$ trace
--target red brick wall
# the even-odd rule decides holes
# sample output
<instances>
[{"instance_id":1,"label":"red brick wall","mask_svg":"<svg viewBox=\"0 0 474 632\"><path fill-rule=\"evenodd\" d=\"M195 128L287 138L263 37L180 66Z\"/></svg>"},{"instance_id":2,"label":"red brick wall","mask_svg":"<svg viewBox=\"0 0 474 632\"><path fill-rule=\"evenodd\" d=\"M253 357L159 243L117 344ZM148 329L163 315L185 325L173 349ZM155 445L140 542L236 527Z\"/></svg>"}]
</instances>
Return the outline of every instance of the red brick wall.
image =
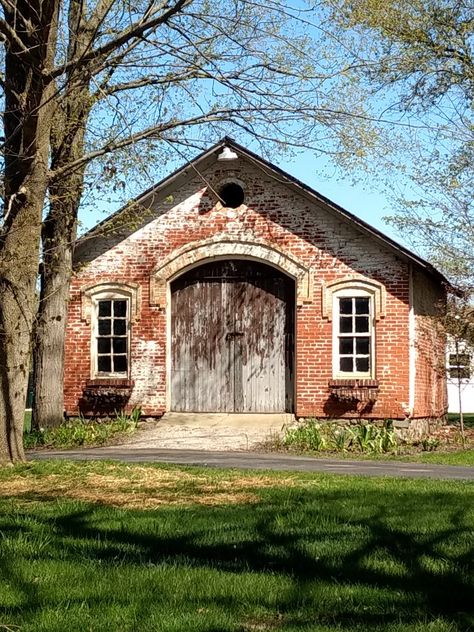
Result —
<instances>
[{"instance_id":1,"label":"red brick wall","mask_svg":"<svg viewBox=\"0 0 474 632\"><path fill-rule=\"evenodd\" d=\"M237 167L222 167L218 162L205 172L206 181L217 187L220 179L234 176L244 183L246 193L245 206L235 210L222 208L216 204L200 178L191 173L174 197L155 203L153 219L126 239L97 256L76 274L72 284L66 351L65 401L67 414L75 414L90 374L90 325L81 319L81 288L93 282L112 281L129 281L141 284L140 319L132 325L131 374L134 385L129 405L141 405L145 414L156 415L163 413L167 407L166 359L167 355L167 310L149 304L149 276L164 258L182 245L220 235L230 235L236 238L265 240L310 268L314 281L313 302L296 307L296 415L337 416L385 418L404 418L409 411L409 265L384 245L362 233L353 225L289 187L265 174L252 164L241 158ZM332 323L322 315L322 284L356 273L383 284L386 289L386 315L376 323L376 377L380 383L379 397L373 406L351 408L335 406L329 397L328 382L332 377ZM426 389L433 389L433 384L418 371L417 400L423 415L428 414ZM91 239L80 251L93 253L98 244Z\"/></svg>"}]
</instances>

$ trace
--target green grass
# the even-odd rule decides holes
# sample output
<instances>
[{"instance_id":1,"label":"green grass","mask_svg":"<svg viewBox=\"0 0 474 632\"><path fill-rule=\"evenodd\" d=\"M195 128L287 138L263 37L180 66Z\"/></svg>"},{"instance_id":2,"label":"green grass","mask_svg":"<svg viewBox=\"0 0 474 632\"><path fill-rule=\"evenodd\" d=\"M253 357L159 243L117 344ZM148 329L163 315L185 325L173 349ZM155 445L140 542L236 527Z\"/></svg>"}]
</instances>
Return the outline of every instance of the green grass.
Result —
<instances>
[{"instance_id":1,"label":"green grass","mask_svg":"<svg viewBox=\"0 0 474 632\"><path fill-rule=\"evenodd\" d=\"M470 466L474 466L474 449L470 449L453 451L454 452L423 452L416 455L400 457L400 460L409 461L414 461L424 463L428 463L449 465Z\"/></svg>"},{"instance_id":2,"label":"green grass","mask_svg":"<svg viewBox=\"0 0 474 632\"><path fill-rule=\"evenodd\" d=\"M302 451L296 453L317 458L327 458L355 460L384 461L395 461L425 463L444 465L474 466L474 449L465 449L467 450L460 449L448 452L439 451L425 452L419 452L412 454L403 454L389 453L391 454L346 452L347 453L325 452L308 452Z\"/></svg>"},{"instance_id":3,"label":"green grass","mask_svg":"<svg viewBox=\"0 0 474 632\"><path fill-rule=\"evenodd\" d=\"M34 632L92 631L143 632L245 632L264 630L291 632L466 632L473 629L474 485L470 483L243 472L98 463L40 462L16 468L0 470L0 628Z\"/></svg>"},{"instance_id":4,"label":"green grass","mask_svg":"<svg viewBox=\"0 0 474 632\"><path fill-rule=\"evenodd\" d=\"M474 413L464 413L463 416L464 423L466 427L474 427ZM451 423L459 423L459 414L457 413L449 413L448 416L448 421Z\"/></svg>"}]
</instances>

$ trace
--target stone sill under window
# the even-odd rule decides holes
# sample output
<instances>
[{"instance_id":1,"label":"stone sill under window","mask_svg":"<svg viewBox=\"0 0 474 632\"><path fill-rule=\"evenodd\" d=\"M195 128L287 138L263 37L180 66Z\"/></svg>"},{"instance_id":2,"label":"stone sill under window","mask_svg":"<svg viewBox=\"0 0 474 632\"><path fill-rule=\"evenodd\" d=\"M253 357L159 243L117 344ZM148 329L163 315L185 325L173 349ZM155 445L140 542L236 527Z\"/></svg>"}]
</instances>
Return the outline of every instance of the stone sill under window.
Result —
<instances>
[{"instance_id":1,"label":"stone sill under window","mask_svg":"<svg viewBox=\"0 0 474 632\"><path fill-rule=\"evenodd\" d=\"M127 378L118 378L98 377L87 381L86 385L88 388L101 387L119 387L130 388L134 386L134 381Z\"/></svg>"},{"instance_id":2,"label":"stone sill under window","mask_svg":"<svg viewBox=\"0 0 474 632\"><path fill-rule=\"evenodd\" d=\"M343 401L375 402L377 398L379 390L379 384L378 380L367 378L342 378L330 380L328 385L332 397L338 400Z\"/></svg>"}]
</instances>

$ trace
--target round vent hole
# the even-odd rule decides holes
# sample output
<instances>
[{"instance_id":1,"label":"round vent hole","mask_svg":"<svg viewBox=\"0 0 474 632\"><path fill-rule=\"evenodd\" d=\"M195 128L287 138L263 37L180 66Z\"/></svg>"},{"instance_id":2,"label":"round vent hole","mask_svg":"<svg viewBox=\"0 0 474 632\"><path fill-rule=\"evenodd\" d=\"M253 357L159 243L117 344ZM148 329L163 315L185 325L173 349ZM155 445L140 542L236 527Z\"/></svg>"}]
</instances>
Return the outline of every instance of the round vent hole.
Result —
<instances>
[{"instance_id":1,"label":"round vent hole","mask_svg":"<svg viewBox=\"0 0 474 632\"><path fill-rule=\"evenodd\" d=\"M244 200L244 192L241 186L236 183L233 182L226 184L220 189L219 194L222 202L225 207L236 208L242 204Z\"/></svg>"}]
</instances>

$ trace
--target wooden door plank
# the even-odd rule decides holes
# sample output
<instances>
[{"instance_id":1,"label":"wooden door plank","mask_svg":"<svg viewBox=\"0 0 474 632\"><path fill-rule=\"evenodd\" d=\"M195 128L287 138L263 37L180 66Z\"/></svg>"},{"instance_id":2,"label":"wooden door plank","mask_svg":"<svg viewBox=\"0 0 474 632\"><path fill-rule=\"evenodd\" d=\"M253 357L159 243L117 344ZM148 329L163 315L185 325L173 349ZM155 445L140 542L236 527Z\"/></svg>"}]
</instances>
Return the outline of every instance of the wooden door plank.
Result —
<instances>
[{"instance_id":1,"label":"wooden door plank","mask_svg":"<svg viewBox=\"0 0 474 632\"><path fill-rule=\"evenodd\" d=\"M242 388L241 405L238 410L242 412L282 412L286 410L286 396L287 382L285 361L286 355L285 351L287 319L286 311L287 305L286 287L292 283L273 269L266 267L261 267L252 271L246 280L239 283L237 293L239 298L236 302L237 330L243 330L241 371L242 375L241 385L235 385Z\"/></svg>"},{"instance_id":2,"label":"wooden door plank","mask_svg":"<svg viewBox=\"0 0 474 632\"><path fill-rule=\"evenodd\" d=\"M275 412L292 411L293 401L294 282L269 266L249 261L220 261L206 264L185 274L172 284L171 343L171 410L205 412Z\"/></svg>"}]
</instances>

